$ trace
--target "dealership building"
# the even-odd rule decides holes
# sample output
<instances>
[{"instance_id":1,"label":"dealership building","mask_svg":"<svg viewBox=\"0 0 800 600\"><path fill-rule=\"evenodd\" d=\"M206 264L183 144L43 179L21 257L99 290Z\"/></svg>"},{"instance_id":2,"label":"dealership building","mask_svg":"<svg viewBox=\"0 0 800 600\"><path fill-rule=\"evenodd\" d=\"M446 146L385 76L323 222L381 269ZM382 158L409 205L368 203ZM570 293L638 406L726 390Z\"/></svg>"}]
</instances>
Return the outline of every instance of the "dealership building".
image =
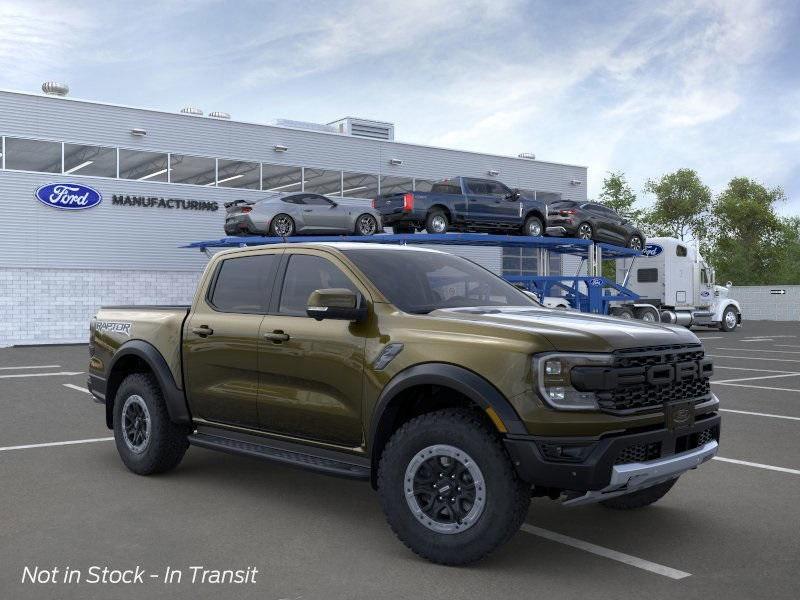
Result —
<instances>
[{"instance_id":1,"label":"dealership building","mask_svg":"<svg viewBox=\"0 0 800 600\"><path fill-rule=\"evenodd\" d=\"M69 98L65 86L45 83L42 94L0 91L0 208L0 345L78 342L87 340L89 319L101 304L188 304L208 257L199 251L180 248L193 241L223 238L224 203L239 199L258 199L269 191L306 191L361 199L367 204L376 194L397 191L427 191L435 180L459 175L487 178L552 198L586 200L586 167L539 161L531 155L508 157L396 142L393 124L349 117L325 125L282 120L267 124L238 121L223 113L187 108L173 113ZM516 249L469 247L457 251L502 274L535 274L540 270L535 253ZM63 210L46 201L78 185L82 196ZM561 271L560 258L551 258L550 272ZM88 199L82 191L88 187L96 193Z\"/></svg>"}]
</instances>

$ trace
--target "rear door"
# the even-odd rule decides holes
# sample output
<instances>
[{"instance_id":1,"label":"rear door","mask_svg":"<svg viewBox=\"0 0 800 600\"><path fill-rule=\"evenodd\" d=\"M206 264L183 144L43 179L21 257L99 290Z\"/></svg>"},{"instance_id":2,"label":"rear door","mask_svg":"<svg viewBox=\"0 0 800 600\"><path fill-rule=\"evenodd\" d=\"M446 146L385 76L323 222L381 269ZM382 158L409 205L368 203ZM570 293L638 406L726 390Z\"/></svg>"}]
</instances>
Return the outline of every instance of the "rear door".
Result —
<instances>
[{"instance_id":1,"label":"rear door","mask_svg":"<svg viewBox=\"0 0 800 600\"><path fill-rule=\"evenodd\" d=\"M487 181L475 179L464 179L464 190L467 203L467 218L468 222L479 226L491 223L494 219L494 206L497 200L496 196L492 194L492 188Z\"/></svg>"},{"instance_id":2,"label":"rear door","mask_svg":"<svg viewBox=\"0 0 800 600\"><path fill-rule=\"evenodd\" d=\"M184 329L183 361L186 389L194 417L214 422L253 428L258 427L258 400L259 372L258 365L261 324L268 306L282 251L276 251L227 258L219 263L205 295L197 300Z\"/></svg>"},{"instance_id":3,"label":"rear door","mask_svg":"<svg viewBox=\"0 0 800 600\"><path fill-rule=\"evenodd\" d=\"M308 297L317 288L349 288L367 297L367 292L345 265L329 253L310 249L298 249L286 253L280 290L273 299L270 314L265 317L261 327L262 340L260 358L261 383L259 401L260 425L263 430L351 447L360 446L363 441L361 405L363 385L363 366L368 325L339 320L316 320L305 315Z\"/></svg>"}]
</instances>

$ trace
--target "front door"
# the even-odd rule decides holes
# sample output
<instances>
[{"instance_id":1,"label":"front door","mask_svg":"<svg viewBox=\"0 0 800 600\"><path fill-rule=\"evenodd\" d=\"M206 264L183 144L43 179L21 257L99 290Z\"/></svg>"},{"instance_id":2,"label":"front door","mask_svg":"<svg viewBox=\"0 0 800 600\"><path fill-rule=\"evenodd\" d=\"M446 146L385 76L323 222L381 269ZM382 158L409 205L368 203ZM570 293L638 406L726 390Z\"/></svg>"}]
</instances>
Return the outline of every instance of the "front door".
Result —
<instances>
[{"instance_id":1,"label":"front door","mask_svg":"<svg viewBox=\"0 0 800 600\"><path fill-rule=\"evenodd\" d=\"M261 341L260 330L282 251L270 253L228 258L220 262L214 274L206 296L198 299L185 325L183 355L187 394L191 401L193 416L209 421L253 428L258 428L259 345Z\"/></svg>"},{"instance_id":2,"label":"front door","mask_svg":"<svg viewBox=\"0 0 800 600\"><path fill-rule=\"evenodd\" d=\"M326 252L312 250L299 250L288 255L280 296L273 300L271 312L261 324L260 381L259 409L261 428L267 431L358 448L363 442L361 405L363 382L363 366L366 338L366 325L340 320L316 320L305 315L308 297L315 289L332 288L346 288L365 294L345 265Z\"/></svg>"},{"instance_id":3,"label":"front door","mask_svg":"<svg viewBox=\"0 0 800 600\"><path fill-rule=\"evenodd\" d=\"M303 219L309 229L316 231L325 232L344 231L349 229L348 218L347 211L335 202L323 196L315 194L309 194L304 198L303 215Z\"/></svg>"}]
</instances>

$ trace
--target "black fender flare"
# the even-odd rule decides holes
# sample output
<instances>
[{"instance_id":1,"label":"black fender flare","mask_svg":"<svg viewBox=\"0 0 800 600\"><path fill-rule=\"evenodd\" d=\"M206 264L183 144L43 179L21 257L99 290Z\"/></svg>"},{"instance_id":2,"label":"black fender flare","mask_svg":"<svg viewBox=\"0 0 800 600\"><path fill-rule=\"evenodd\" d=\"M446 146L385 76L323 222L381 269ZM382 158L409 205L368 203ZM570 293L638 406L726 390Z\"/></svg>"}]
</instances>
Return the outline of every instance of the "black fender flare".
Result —
<instances>
[{"instance_id":1,"label":"black fender flare","mask_svg":"<svg viewBox=\"0 0 800 600\"><path fill-rule=\"evenodd\" d=\"M393 377L381 393L372 413L368 441L368 446L371 457L373 478L376 477L378 459L376 447L382 447L390 435L383 426L393 418L392 410L388 410L392 400L403 390L419 385L437 385L450 388L464 395L484 411L491 408L500 420L508 433L525 435L528 433L513 406L489 381L474 372L462 367L446 363L424 363L407 368Z\"/></svg>"},{"instance_id":2,"label":"black fender flare","mask_svg":"<svg viewBox=\"0 0 800 600\"><path fill-rule=\"evenodd\" d=\"M151 344L142 340L131 340L121 345L112 358L108 371L108 381L110 382L116 366L121 359L133 355L146 363L153 373L161 389L170 419L173 423L190 424L192 420L184 392L177 385L166 361L160 352ZM116 389L106 392L107 424L111 427L112 422L109 417L113 414L113 402Z\"/></svg>"},{"instance_id":3,"label":"black fender flare","mask_svg":"<svg viewBox=\"0 0 800 600\"><path fill-rule=\"evenodd\" d=\"M532 207L525 212L522 220L523 226L529 217L534 216L540 219L542 223L543 230L547 228L547 220L544 215L544 211L537 207Z\"/></svg>"}]
</instances>

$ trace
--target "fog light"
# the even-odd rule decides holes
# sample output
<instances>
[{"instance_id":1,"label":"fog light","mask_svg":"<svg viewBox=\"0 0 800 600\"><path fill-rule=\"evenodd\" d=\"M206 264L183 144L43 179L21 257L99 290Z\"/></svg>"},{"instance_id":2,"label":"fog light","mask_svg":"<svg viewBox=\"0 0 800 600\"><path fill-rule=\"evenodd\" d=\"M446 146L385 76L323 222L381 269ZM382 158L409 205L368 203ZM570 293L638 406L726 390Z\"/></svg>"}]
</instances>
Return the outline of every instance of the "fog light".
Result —
<instances>
[{"instance_id":1,"label":"fog light","mask_svg":"<svg viewBox=\"0 0 800 600\"><path fill-rule=\"evenodd\" d=\"M563 387L548 387L547 390L548 397L552 400L556 401L565 399L565 391Z\"/></svg>"}]
</instances>

